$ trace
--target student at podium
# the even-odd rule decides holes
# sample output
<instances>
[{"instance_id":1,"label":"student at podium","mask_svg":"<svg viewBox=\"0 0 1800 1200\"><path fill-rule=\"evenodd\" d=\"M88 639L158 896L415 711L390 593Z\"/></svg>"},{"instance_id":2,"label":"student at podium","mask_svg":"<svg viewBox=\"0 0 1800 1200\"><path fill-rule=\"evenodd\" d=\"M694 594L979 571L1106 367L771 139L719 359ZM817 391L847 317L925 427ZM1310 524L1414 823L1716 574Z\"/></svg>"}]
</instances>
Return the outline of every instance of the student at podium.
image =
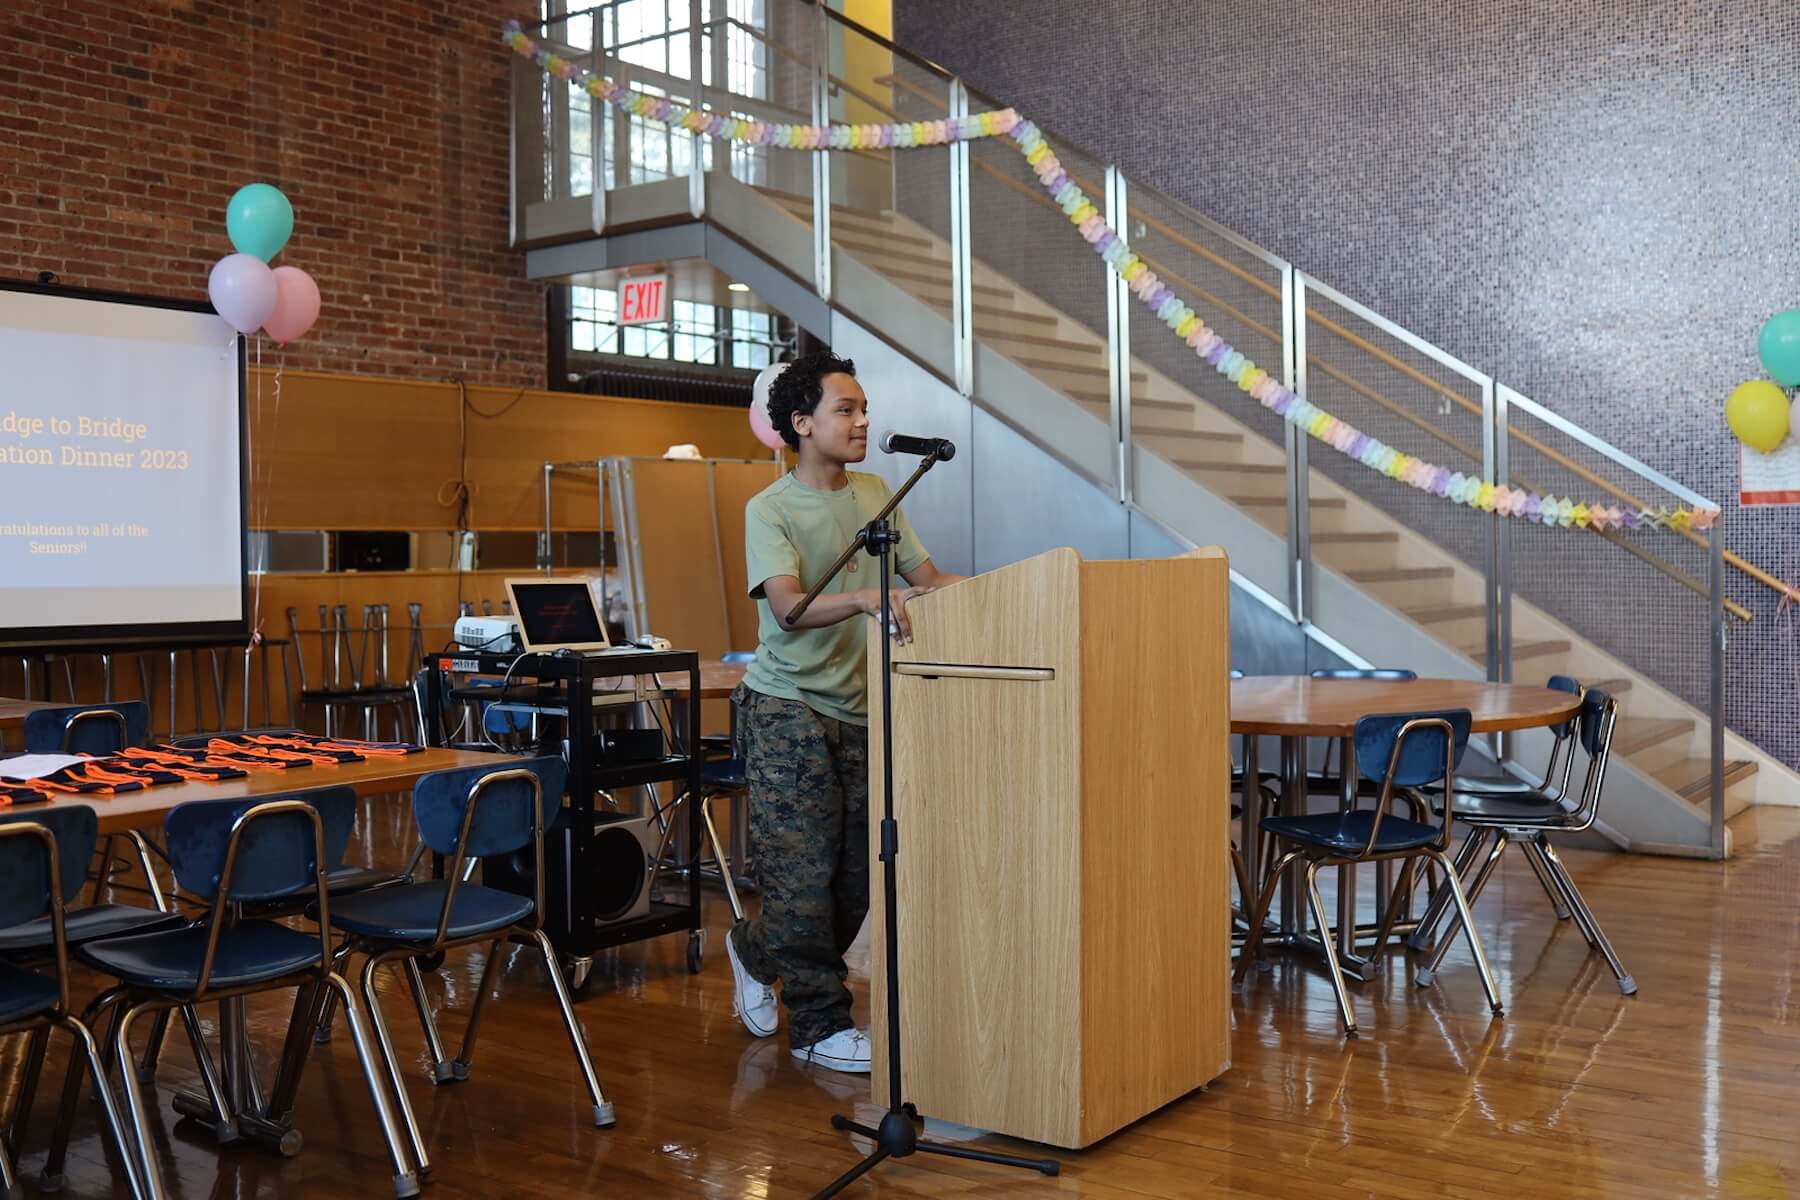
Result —
<instances>
[{"instance_id":1,"label":"student at podium","mask_svg":"<svg viewBox=\"0 0 1800 1200\"><path fill-rule=\"evenodd\" d=\"M868 1036L853 1026L844 955L860 929L869 907L866 619L880 612L878 560L858 554L790 630L777 615L789 612L892 495L880 477L846 469L866 458L870 425L867 400L850 361L825 352L796 359L773 381L768 402L771 424L799 454L795 469L751 500L746 507L747 577L760 614L758 654L733 698L748 781L753 873L763 901L760 916L737 924L725 939L735 981L734 1010L755 1037L774 1035L780 1014L773 983L787 1012L792 1056L842 1072L866 1073L872 1069ZM893 589L894 637L910 640L905 601L962 577L939 572L902 512L890 517L899 538L894 565L908 586Z\"/></svg>"}]
</instances>

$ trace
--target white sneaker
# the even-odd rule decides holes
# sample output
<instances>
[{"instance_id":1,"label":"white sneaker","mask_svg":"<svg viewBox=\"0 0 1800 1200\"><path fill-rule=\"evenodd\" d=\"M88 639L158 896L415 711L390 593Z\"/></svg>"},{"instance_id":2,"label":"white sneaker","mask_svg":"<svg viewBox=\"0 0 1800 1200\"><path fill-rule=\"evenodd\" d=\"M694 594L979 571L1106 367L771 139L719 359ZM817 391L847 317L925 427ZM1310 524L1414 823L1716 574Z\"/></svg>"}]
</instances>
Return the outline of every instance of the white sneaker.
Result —
<instances>
[{"instance_id":1,"label":"white sneaker","mask_svg":"<svg viewBox=\"0 0 1800 1200\"><path fill-rule=\"evenodd\" d=\"M734 977L734 1012L753 1035L760 1038L767 1038L777 1031L780 1010L772 987L755 979L743 964L736 950L734 939L728 930L725 939L727 954Z\"/></svg>"},{"instance_id":2,"label":"white sneaker","mask_svg":"<svg viewBox=\"0 0 1800 1200\"><path fill-rule=\"evenodd\" d=\"M868 1034L856 1029L845 1029L803 1048L794 1048L791 1052L794 1058L803 1062L817 1064L839 1072L865 1074L871 1072L871 1052Z\"/></svg>"}]
</instances>

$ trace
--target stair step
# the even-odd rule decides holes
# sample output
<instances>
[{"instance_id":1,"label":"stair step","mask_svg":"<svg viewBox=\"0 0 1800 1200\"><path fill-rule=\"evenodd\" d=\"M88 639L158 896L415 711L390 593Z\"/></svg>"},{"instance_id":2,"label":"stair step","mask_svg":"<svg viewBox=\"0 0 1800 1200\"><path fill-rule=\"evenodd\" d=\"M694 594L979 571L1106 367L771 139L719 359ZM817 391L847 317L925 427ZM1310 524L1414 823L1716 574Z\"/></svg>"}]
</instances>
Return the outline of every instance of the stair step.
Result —
<instances>
[{"instance_id":1,"label":"stair step","mask_svg":"<svg viewBox=\"0 0 1800 1200\"><path fill-rule=\"evenodd\" d=\"M1451 579L1454 575L1454 567L1393 567L1347 572L1351 580L1363 583L1392 583Z\"/></svg>"},{"instance_id":2,"label":"stair step","mask_svg":"<svg viewBox=\"0 0 1800 1200\"><path fill-rule=\"evenodd\" d=\"M1397 544L1399 540L1399 533L1391 531L1339 531L1316 533L1311 536L1312 542L1317 545L1381 544ZM1477 615L1483 614L1486 610L1480 606L1475 606Z\"/></svg>"},{"instance_id":3,"label":"stair step","mask_svg":"<svg viewBox=\"0 0 1800 1200\"><path fill-rule=\"evenodd\" d=\"M1619 722L1613 741L1612 752L1628 757L1672 739L1690 737L1695 727L1694 720L1677 718L1623 718Z\"/></svg>"},{"instance_id":4,"label":"stair step","mask_svg":"<svg viewBox=\"0 0 1800 1200\"><path fill-rule=\"evenodd\" d=\"M1274 507L1285 507L1286 500L1284 496L1267 497L1251 496L1228 496L1227 498L1232 504L1247 508ZM1345 499L1338 497L1312 497L1309 504L1312 508L1328 510L1344 510L1347 506Z\"/></svg>"},{"instance_id":5,"label":"stair step","mask_svg":"<svg viewBox=\"0 0 1800 1200\"><path fill-rule=\"evenodd\" d=\"M1209 472L1234 473L1254 475L1285 476L1287 467L1282 463L1271 464L1235 461L1207 460L1175 460L1174 465L1183 469Z\"/></svg>"},{"instance_id":6,"label":"stair step","mask_svg":"<svg viewBox=\"0 0 1800 1200\"><path fill-rule=\"evenodd\" d=\"M1705 803L1711 785L1711 763L1703 757L1685 760L1655 774L1656 780L1689 802ZM1725 787L1729 789L1757 775L1759 764L1754 760L1732 760L1725 764Z\"/></svg>"},{"instance_id":7,"label":"stair step","mask_svg":"<svg viewBox=\"0 0 1800 1200\"><path fill-rule=\"evenodd\" d=\"M1605 691L1610 695L1616 698L1630 691L1633 685L1630 679L1621 678L1591 682L1586 683L1587 687Z\"/></svg>"},{"instance_id":8,"label":"stair step","mask_svg":"<svg viewBox=\"0 0 1800 1200\"><path fill-rule=\"evenodd\" d=\"M1241 433L1199 429L1181 429L1147 428L1139 426L1134 431L1138 438L1168 438L1186 440L1199 440L1220 445L1242 445L1244 437Z\"/></svg>"},{"instance_id":9,"label":"stair step","mask_svg":"<svg viewBox=\"0 0 1800 1200\"><path fill-rule=\"evenodd\" d=\"M1104 365L1059 363L1013 355L1014 360L1033 372L1056 373L1097 377L1105 380L1110 377L1110 369ZM1132 382L1147 384L1149 379L1145 372L1133 370Z\"/></svg>"},{"instance_id":10,"label":"stair step","mask_svg":"<svg viewBox=\"0 0 1800 1200\"><path fill-rule=\"evenodd\" d=\"M1145 398L1133 396L1132 401L1133 411L1193 413L1195 406L1187 402ZM1064 391L1067 395L1085 405L1097 407L1110 413L1110 396L1086 391ZM1161 434L1165 430L1134 424L1134 432L1141 435ZM1241 442L1241 435L1230 435Z\"/></svg>"},{"instance_id":11,"label":"stair step","mask_svg":"<svg viewBox=\"0 0 1800 1200\"><path fill-rule=\"evenodd\" d=\"M918 249L899 246L869 236L833 236L833 247L847 252L876 267L886 263L898 263L916 270L941 268L947 271L949 261Z\"/></svg>"},{"instance_id":12,"label":"stair step","mask_svg":"<svg viewBox=\"0 0 1800 1200\"><path fill-rule=\"evenodd\" d=\"M1512 650L1512 657L1515 663L1530 659L1559 656L1568 653L1572 644L1566 640L1520 641L1515 639ZM1484 660L1487 652L1486 644L1459 647L1463 653L1472 660Z\"/></svg>"},{"instance_id":13,"label":"stair step","mask_svg":"<svg viewBox=\"0 0 1800 1200\"><path fill-rule=\"evenodd\" d=\"M946 296L944 303L948 307L949 279L941 273L919 268L905 268L885 267L881 272L906 285L917 285L930 288L933 294L942 294ZM1015 295L1012 290L978 283L971 286L972 293L976 296L984 296L992 300L1012 301ZM1001 311L1008 315L1029 315L1014 313L1010 309ZM907 286L907 290L919 295L913 286Z\"/></svg>"},{"instance_id":14,"label":"stair step","mask_svg":"<svg viewBox=\"0 0 1800 1200\"><path fill-rule=\"evenodd\" d=\"M1428 625L1475 618L1486 617L1487 610L1485 604L1454 604L1436 606L1415 610L1402 610L1402 614L1420 624Z\"/></svg>"},{"instance_id":15,"label":"stair step","mask_svg":"<svg viewBox=\"0 0 1800 1200\"><path fill-rule=\"evenodd\" d=\"M1097 341L1084 343L1038 334L1008 332L992 334L993 340L1103 356L1106 352L1105 344Z\"/></svg>"}]
</instances>

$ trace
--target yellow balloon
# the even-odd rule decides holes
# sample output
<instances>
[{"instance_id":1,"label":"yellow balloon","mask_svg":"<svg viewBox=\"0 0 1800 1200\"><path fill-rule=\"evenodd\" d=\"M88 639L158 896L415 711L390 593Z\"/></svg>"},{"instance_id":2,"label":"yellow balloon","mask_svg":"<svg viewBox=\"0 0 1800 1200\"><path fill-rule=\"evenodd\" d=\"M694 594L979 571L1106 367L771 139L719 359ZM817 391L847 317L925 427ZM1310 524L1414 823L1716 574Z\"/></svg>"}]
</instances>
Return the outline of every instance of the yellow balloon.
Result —
<instances>
[{"instance_id":1,"label":"yellow balloon","mask_svg":"<svg viewBox=\"0 0 1800 1200\"><path fill-rule=\"evenodd\" d=\"M1729 395L1725 410L1726 420L1733 433L1746 445L1763 452L1774 451L1787 436L1789 428L1789 404L1786 394L1778 385L1767 380L1753 380L1740 385Z\"/></svg>"}]
</instances>

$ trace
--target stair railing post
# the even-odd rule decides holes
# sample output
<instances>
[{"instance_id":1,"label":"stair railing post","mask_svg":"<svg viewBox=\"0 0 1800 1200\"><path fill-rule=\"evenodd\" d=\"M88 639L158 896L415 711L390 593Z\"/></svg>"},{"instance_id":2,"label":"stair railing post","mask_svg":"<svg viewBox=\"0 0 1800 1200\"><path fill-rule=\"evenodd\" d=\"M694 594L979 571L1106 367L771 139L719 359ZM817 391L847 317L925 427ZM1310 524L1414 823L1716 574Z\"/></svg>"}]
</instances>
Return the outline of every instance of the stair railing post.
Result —
<instances>
[{"instance_id":1,"label":"stair railing post","mask_svg":"<svg viewBox=\"0 0 1800 1200\"><path fill-rule=\"evenodd\" d=\"M964 398L974 396L974 368L972 235L970 193L970 154L968 142L959 140L949 146L949 192L950 214L952 363L955 387ZM969 105L967 89L960 78L951 78L948 89L948 116L953 120L968 116Z\"/></svg>"},{"instance_id":2,"label":"stair railing post","mask_svg":"<svg viewBox=\"0 0 1800 1200\"><path fill-rule=\"evenodd\" d=\"M811 154L813 197L813 257L815 291L821 300L829 302L832 294L831 229L832 182L831 177L832 151L821 150ZM814 49L811 66L811 115L814 124L823 125L831 121L829 85L831 48L830 10L821 3L814 10Z\"/></svg>"},{"instance_id":3,"label":"stair railing post","mask_svg":"<svg viewBox=\"0 0 1800 1200\"><path fill-rule=\"evenodd\" d=\"M688 0L688 61L690 104L694 109L704 111L706 107L706 94L703 86L706 27L704 21L702 0ZM691 216L698 220L704 215L706 207L705 153L710 142L710 136L699 132L690 132L689 206ZM596 176L596 191L603 191ZM720 81L721 91L725 82Z\"/></svg>"},{"instance_id":4,"label":"stair railing post","mask_svg":"<svg viewBox=\"0 0 1800 1200\"><path fill-rule=\"evenodd\" d=\"M1107 298L1109 403L1116 451L1115 478L1119 502L1126 504L1134 503L1134 464L1132 418L1130 326L1130 296L1127 283L1116 271L1103 267ZM1105 170L1106 221L1115 229L1128 229L1129 211L1126 179L1116 165L1109 164Z\"/></svg>"},{"instance_id":5,"label":"stair railing post","mask_svg":"<svg viewBox=\"0 0 1800 1200\"><path fill-rule=\"evenodd\" d=\"M1710 849L1714 858L1722 860L1726 855L1725 802L1725 752L1724 677L1727 624L1724 603L1724 550L1722 520L1715 520L1708 531L1709 540L1710 702L1711 793L1710 812Z\"/></svg>"},{"instance_id":6,"label":"stair railing post","mask_svg":"<svg viewBox=\"0 0 1800 1200\"><path fill-rule=\"evenodd\" d=\"M1286 506L1286 529L1288 548L1288 606L1295 622L1303 626L1311 623L1311 600L1314 582L1310 540L1310 512L1307 434L1291 421L1284 423ZM1289 267L1283 272L1284 328L1291 391L1304 400L1308 389L1307 354L1307 276Z\"/></svg>"},{"instance_id":7,"label":"stair railing post","mask_svg":"<svg viewBox=\"0 0 1800 1200\"><path fill-rule=\"evenodd\" d=\"M583 99L590 111L589 138L592 183L590 205L590 224L595 233L604 232L607 220L606 166L609 154L604 144L607 106L583 92ZM609 74L605 59L606 33L606 18L610 13L616 17L616 7L595 8L590 15L591 24L590 39L591 70L598 76L604 78Z\"/></svg>"}]
</instances>

